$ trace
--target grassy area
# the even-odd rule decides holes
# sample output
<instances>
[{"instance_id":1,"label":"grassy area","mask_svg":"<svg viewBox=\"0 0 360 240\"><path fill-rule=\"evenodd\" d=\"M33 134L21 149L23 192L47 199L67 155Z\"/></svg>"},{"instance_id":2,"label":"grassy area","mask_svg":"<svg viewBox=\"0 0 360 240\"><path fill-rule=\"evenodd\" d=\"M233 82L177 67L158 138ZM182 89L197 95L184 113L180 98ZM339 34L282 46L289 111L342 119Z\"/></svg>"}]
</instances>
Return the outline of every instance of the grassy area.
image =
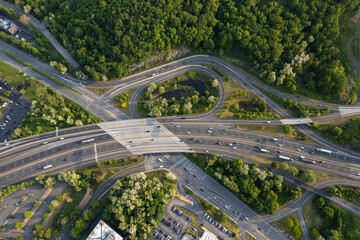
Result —
<instances>
[{"instance_id":1,"label":"grassy area","mask_svg":"<svg viewBox=\"0 0 360 240\"><path fill-rule=\"evenodd\" d=\"M81 94L81 93L72 88L54 77L46 73L35 67L34 67L30 64L15 56L3 50L0 50L0 51L4 53L10 57L26 66L27 66L38 72L48 78L59 84L64 87L79 94Z\"/></svg>"},{"instance_id":2,"label":"grassy area","mask_svg":"<svg viewBox=\"0 0 360 240\"><path fill-rule=\"evenodd\" d=\"M194 193L189 189L185 187L184 186L184 191L188 194L196 199L200 204L202 208L208 213L210 217L216 220L217 220L217 216L215 214L216 208L210 211L211 210L205 210L206 209L206 205L209 205L209 203L199 196ZM225 221L218 221L219 223L230 231L236 234L236 238L234 238L238 240L240 239L238 235L239 231L239 228L237 224L228 217L227 216Z\"/></svg>"},{"instance_id":3,"label":"grassy area","mask_svg":"<svg viewBox=\"0 0 360 240\"><path fill-rule=\"evenodd\" d=\"M149 178L157 177L160 181L166 181L170 183L171 184L175 185L177 184L177 180L174 174L175 179L172 180L167 177L168 172L169 173L172 174L172 173L166 170L156 170L158 171L146 172L145 175Z\"/></svg>"},{"instance_id":4,"label":"grassy area","mask_svg":"<svg viewBox=\"0 0 360 240\"><path fill-rule=\"evenodd\" d=\"M226 95L226 101L222 110L218 113L218 117L223 118L233 118L254 119L275 119L279 117L266 110L260 110L262 105L253 100L256 99L254 95L242 87L241 83L232 79L227 80L224 84ZM239 109L235 109L235 105L239 105Z\"/></svg>"},{"instance_id":5,"label":"grassy area","mask_svg":"<svg viewBox=\"0 0 360 240\"><path fill-rule=\"evenodd\" d=\"M245 232L246 236L248 240L256 240L256 238L255 238L247 232Z\"/></svg>"},{"instance_id":6,"label":"grassy area","mask_svg":"<svg viewBox=\"0 0 360 240\"><path fill-rule=\"evenodd\" d=\"M116 96L113 100L113 102L114 106L115 106L124 112L128 115L130 116L130 107L129 109L130 103L132 96L136 90L136 87L125 92L120 95Z\"/></svg>"},{"instance_id":7,"label":"grassy area","mask_svg":"<svg viewBox=\"0 0 360 240\"><path fill-rule=\"evenodd\" d=\"M20 72L16 69L9 65L1 61L0 62L0 69L1 77L6 80L9 84L16 88L21 85L23 86L27 84L27 83L31 83L30 87L23 92L24 96L30 99L31 100L37 100L36 91L37 87L42 87L45 85L37 81L32 81L29 76L24 76L24 74Z\"/></svg>"},{"instance_id":8,"label":"grassy area","mask_svg":"<svg viewBox=\"0 0 360 240\"><path fill-rule=\"evenodd\" d=\"M301 233L300 237L296 238L292 233L292 230L287 223L288 218L292 219L294 218L298 219L298 215L297 212L293 212L293 213L289 215L284 218L277 221L271 223L273 226L290 235L296 239L300 240L304 240L305 239L304 234L301 230L301 227L299 227Z\"/></svg>"},{"instance_id":9,"label":"grassy area","mask_svg":"<svg viewBox=\"0 0 360 240\"><path fill-rule=\"evenodd\" d=\"M180 210L185 214L192 219L192 220L191 224L195 226L196 228L201 229L202 229L202 227L196 223L196 219L197 219L195 215L192 213L180 207L175 207Z\"/></svg>"},{"instance_id":10,"label":"grassy area","mask_svg":"<svg viewBox=\"0 0 360 240\"><path fill-rule=\"evenodd\" d=\"M110 87L106 88L96 87L85 87L86 89L95 93L100 96L106 93L107 92L112 88Z\"/></svg>"},{"instance_id":11,"label":"grassy area","mask_svg":"<svg viewBox=\"0 0 360 240\"><path fill-rule=\"evenodd\" d=\"M305 220L306 223L309 230L313 227L314 227L317 229L321 229L324 223L323 219L321 218L319 209L315 206L312 200L309 200L307 204L303 207L303 212Z\"/></svg>"}]
</instances>

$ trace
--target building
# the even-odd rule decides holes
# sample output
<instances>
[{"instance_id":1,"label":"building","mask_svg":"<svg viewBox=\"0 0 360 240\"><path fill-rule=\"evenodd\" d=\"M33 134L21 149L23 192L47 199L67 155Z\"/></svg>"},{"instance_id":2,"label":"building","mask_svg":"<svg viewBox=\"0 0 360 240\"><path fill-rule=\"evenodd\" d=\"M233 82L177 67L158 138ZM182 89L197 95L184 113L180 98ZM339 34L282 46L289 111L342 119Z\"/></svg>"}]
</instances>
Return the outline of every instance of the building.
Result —
<instances>
[{"instance_id":1,"label":"building","mask_svg":"<svg viewBox=\"0 0 360 240\"><path fill-rule=\"evenodd\" d=\"M200 240L218 240L217 236L212 233L205 228L202 229L204 229L204 233L201 237Z\"/></svg>"},{"instance_id":2,"label":"building","mask_svg":"<svg viewBox=\"0 0 360 240\"><path fill-rule=\"evenodd\" d=\"M9 34L14 35L17 31L19 29L18 26L9 20L5 18L2 16L0 16L0 29L4 31Z\"/></svg>"},{"instance_id":3,"label":"building","mask_svg":"<svg viewBox=\"0 0 360 240\"><path fill-rule=\"evenodd\" d=\"M120 235L104 222L105 221L100 220L99 222L92 231L86 239L87 240L123 240L123 239Z\"/></svg>"}]
</instances>

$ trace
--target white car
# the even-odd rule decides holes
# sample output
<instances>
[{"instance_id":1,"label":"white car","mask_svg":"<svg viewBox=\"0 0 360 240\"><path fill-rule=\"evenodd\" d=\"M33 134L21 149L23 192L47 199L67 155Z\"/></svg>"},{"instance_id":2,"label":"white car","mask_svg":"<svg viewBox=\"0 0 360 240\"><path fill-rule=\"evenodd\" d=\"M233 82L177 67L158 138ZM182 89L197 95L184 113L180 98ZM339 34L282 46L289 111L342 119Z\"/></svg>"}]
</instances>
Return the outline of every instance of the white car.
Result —
<instances>
[{"instance_id":1,"label":"white car","mask_svg":"<svg viewBox=\"0 0 360 240\"><path fill-rule=\"evenodd\" d=\"M207 131L208 133L212 133L212 131L210 130Z\"/></svg>"},{"instance_id":2,"label":"white car","mask_svg":"<svg viewBox=\"0 0 360 240\"><path fill-rule=\"evenodd\" d=\"M236 149L235 145L233 148L234 149Z\"/></svg>"},{"instance_id":3,"label":"white car","mask_svg":"<svg viewBox=\"0 0 360 240\"><path fill-rule=\"evenodd\" d=\"M270 121L265 122L268 124L269 124L272 122Z\"/></svg>"}]
</instances>

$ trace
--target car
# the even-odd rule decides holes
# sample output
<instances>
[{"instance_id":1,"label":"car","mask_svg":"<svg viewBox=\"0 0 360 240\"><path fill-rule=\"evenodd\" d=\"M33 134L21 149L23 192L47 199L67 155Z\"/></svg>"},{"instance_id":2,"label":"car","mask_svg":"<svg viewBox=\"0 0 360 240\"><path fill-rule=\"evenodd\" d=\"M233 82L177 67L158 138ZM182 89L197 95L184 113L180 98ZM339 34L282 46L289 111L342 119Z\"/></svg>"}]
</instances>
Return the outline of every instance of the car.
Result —
<instances>
[{"instance_id":1,"label":"car","mask_svg":"<svg viewBox=\"0 0 360 240\"><path fill-rule=\"evenodd\" d=\"M145 131L148 132L150 132L150 130Z\"/></svg>"},{"instance_id":2,"label":"car","mask_svg":"<svg viewBox=\"0 0 360 240\"><path fill-rule=\"evenodd\" d=\"M320 163L326 163L322 160L320 161L318 162Z\"/></svg>"},{"instance_id":3,"label":"car","mask_svg":"<svg viewBox=\"0 0 360 240\"><path fill-rule=\"evenodd\" d=\"M196 141L199 143L201 143L201 140Z\"/></svg>"},{"instance_id":4,"label":"car","mask_svg":"<svg viewBox=\"0 0 360 240\"><path fill-rule=\"evenodd\" d=\"M237 149L235 146L232 148L236 150Z\"/></svg>"},{"instance_id":5,"label":"car","mask_svg":"<svg viewBox=\"0 0 360 240\"><path fill-rule=\"evenodd\" d=\"M191 183L187 180L185 180L187 184Z\"/></svg>"},{"instance_id":6,"label":"car","mask_svg":"<svg viewBox=\"0 0 360 240\"><path fill-rule=\"evenodd\" d=\"M178 126L177 124L176 128L180 128L179 124Z\"/></svg>"},{"instance_id":7,"label":"car","mask_svg":"<svg viewBox=\"0 0 360 240\"><path fill-rule=\"evenodd\" d=\"M360 176L360 173L357 173L354 175L359 176Z\"/></svg>"},{"instance_id":8,"label":"car","mask_svg":"<svg viewBox=\"0 0 360 240\"><path fill-rule=\"evenodd\" d=\"M212 133L212 131L211 130L207 130L208 133Z\"/></svg>"},{"instance_id":9,"label":"car","mask_svg":"<svg viewBox=\"0 0 360 240\"><path fill-rule=\"evenodd\" d=\"M206 153L208 153L208 150L203 151Z\"/></svg>"},{"instance_id":10,"label":"car","mask_svg":"<svg viewBox=\"0 0 360 240\"><path fill-rule=\"evenodd\" d=\"M172 218L170 216L169 221L172 221Z\"/></svg>"},{"instance_id":11,"label":"car","mask_svg":"<svg viewBox=\"0 0 360 240\"><path fill-rule=\"evenodd\" d=\"M268 124L269 124L272 122L270 121L265 122Z\"/></svg>"},{"instance_id":12,"label":"car","mask_svg":"<svg viewBox=\"0 0 360 240\"><path fill-rule=\"evenodd\" d=\"M221 143L219 142L214 143L219 145Z\"/></svg>"},{"instance_id":13,"label":"car","mask_svg":"<svg viewBox=\"0 0 360 240\"><path fill-rule=\"evenodd\" d=\"M214 136L218 135L216 133L212 133L213 137Z\"/></svg>"},{"instance_id":14,"label":"car","mask_svg":"<svg viewBox=\"0 0 360 240\"><path fill-rule=\"evenodd\" d=\"M232 146L232 143L229 143L228 146Z\"/></svg>"},{"instance_id":15,"label":"car","mask_svg":"<svg viewBox=\"0 0 360 240\"><path fill-rule=\"evenodd\" d=\"M162 126L159 125L155 127L159 128Z\"/></svg>"},{"instance_id":16,"label":"car","mask_svg":"<svg viewBox=\"0 0 360 240\"><path fill-rule=\"evenodd\" d=\"M192 133L188 131L187 130L186 134L189 135Z\"/></svg>"},{"instance_id":17,"label":"car","mask_svg":"<svg viewBox=\"0 0 360 240\"><path fill-rule=\"evenodd\" d=\"M202 191L204 191L204 189L202 188L199 189Z\"/></svg>"},{"instance_id":18,"label":"car","mask_svg":"<svg viewBox=\"0 0 360 240\"><path fill-rule=\"evenodd\" d=\"M196 228L192 228L193 231L196 232L197 232L197 229Z\"/></svg>"},{"instance_id":19,"label":"car","mask_svg":"<svg viewBox=\"0 0 360 240\"><path fill-rule=\"evenodd\" d=\"M229 130L225 129L223 131L227 132Z\"/></svg>"},{"instance_id":20,"label":"car","mask_svg":"<svg viewBox=\"0 0 360 240\"><path fill-rule=\"evenodd\" d=\"M213 130L213 128L211 127L208 128L209 130Z\"/></svg>"},{"instance_id":21,"label":"car","mask_svg":"<svg viewBox=\"0 0 360 240\"><path fill-rule=\"evenodd\" d=\"M58 140L64 140L64 137L62 137Z\"/></svg>"},{"instance_id":22,"label":"car","mask_svg":"<svg viewBox=\"0 0 360 240\"><path fill-rule=\"evenodd\" d=\"M200 226L203 227L204 227L204 223L201 223Z\"/></svg>"},{"instance_id":23,"label":"car","mask_svg":"<svg viewBox=\"0 0 360 240\"><path fill-rule=\"evenodd\" d=\"M165 166L161 165L160 164L159 168L163 168Z\"/></svg>"}]
</instances>

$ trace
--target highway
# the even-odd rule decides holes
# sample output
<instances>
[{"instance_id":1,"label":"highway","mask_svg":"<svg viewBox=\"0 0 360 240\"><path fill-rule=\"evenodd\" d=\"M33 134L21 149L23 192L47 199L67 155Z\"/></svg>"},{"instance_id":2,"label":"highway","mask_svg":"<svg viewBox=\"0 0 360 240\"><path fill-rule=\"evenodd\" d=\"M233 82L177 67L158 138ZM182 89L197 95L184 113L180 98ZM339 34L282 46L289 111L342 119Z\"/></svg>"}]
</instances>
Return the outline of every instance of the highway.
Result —
<instances>
[{"instance_id":1,"label":"highway","mask_svg":"<svg viewBox=\"0 0 360 240\"><path fill-rule=\"evenodd\" d=\"M64 130L56 137L54 133L11 141L0 145L0 186L4 186L18 182L20 176L32 176L47 172L41 168L45 165L50 164L62 170L69 169L73 166L79 167L90 162L94 163L95 159L94 142L100 159L102 155L113 154L113 158L120 156L128 156L136 154L144 154L160 152L182 152L217 153L222 154L229 153L241 156L242 152L278 161L279 154L294 158L293 164L312 168L355 179L360 179L355 174L360 172L359 159L336 153L328 155L317 151L318 146L284 139L281 148L278 141L273 141L271 136L234 128L231 124L214 124L210 122L195 126L188 123L181 125L170 123L162 125L156 120L152 122L147 119L117 121L123 125L118 126L113 122L114 126L107 128L100 124L71 128ZM299 156L303 156L307 159L316 161L316 164L308 164L299 160ZM258 147L268 149L269 153L261 153ZM93 141L81 144L81 140L94 139ZM208 126L213 126L210 134ZM301 146L304 150L298 151Z\"/></svg>"}]
</instances>

